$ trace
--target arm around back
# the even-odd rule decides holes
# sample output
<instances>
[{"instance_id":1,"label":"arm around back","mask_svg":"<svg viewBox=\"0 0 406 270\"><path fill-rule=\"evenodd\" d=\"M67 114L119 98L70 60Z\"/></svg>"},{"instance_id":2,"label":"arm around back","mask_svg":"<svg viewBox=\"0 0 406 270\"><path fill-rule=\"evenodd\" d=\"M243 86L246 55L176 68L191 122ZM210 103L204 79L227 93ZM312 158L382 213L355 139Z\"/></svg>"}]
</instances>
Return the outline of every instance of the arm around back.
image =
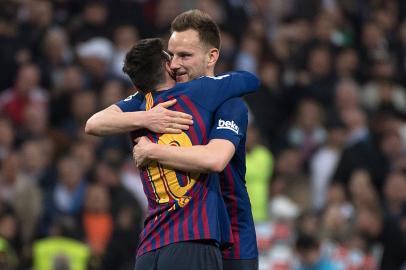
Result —
<instances>
[{"instance_id":1,"label":"arm around back","mask_svg":"<svg viewBox=\"0 0 406 270\"><path fill-rule=\"evenodd\" d=\"M176 98L159 104L148 111L133 111L123 112L120 107L116 105L112 105L89 118L86 124L85 131L87 134L99 136L105 136L123 133L145 128L153 132L162 133L180 133L184 130L189 130L189 125L193 124L192 116L188 114L167 109L169 107L176 103Z\"/></svg>"},{"instance_id":2,"label":"arm around back","mask_svg":"<svg viewBox=\"0 0 406 270\"><path fill-rule=\"evenodd\" d=\"M159 145L151 142L143 136L134 147L133 154L137 166L141 167L146 165L152 161L157 161L162 164L179 170L190 172L208 173L209 172L222 172L234 155L235 149L233 143L222 139L213 139L206 145L197 145L189 147L180 147L165 145Z\"/></svg>"},{"instance_id":3,"label":"arm around back","mask_svg":"<svg viewBox=\"0 0 406 270\"><path fill-rule=\"evenodd\" d=\"M145 124L146 118L146 112L141 111L137 112L122 112L120 108L116 105L112 105L96 113L89 118L86 123L85 130L87 134L99 136L105 136L123 133L142 128Z\"/></svg>"}]
</instances>

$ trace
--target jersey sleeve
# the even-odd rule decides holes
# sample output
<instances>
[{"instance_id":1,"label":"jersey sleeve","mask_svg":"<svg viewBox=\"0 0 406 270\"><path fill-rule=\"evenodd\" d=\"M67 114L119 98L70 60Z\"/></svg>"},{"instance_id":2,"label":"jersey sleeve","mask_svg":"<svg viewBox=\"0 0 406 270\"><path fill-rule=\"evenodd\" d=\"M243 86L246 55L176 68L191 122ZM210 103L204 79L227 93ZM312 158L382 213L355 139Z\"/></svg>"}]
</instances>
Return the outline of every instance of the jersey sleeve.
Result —
<instances>
[{"instance_id":1,"label":"jersey sleeve","mask_svg":"<svg viewBox=\"0 0 406 270\"><path fill-rule=\"evenodd\" d=\"M246 71L236 71L215 77L205 76L200 78L195 81L195 86L191 89L195 89L193 96L195 97L195 101L206 108L214 111L218 106L228 99L235 97L239 97L254 92L258 89L260 81L255 75Z\"/></svg>"},{"instance_id":2,"label":"jersey sleeve","mask_svg":"<svg viewBox=\"0 0 406 270\"><path fill-rule=\"evenodd\" d=\"M237 148L242 138L245 136L247 128L248 120L248 111L247 107L244 102L241 98L232 98L223 103L217 110L215 113L214 120L212 128L210 132L209 139L224 139L229 141L233 143L236 149Z\"/></svg>"},{"instance_id":3,"label":"jersey sleeve","mask_svg":"<svg viewBox=\"0 0 406 270\"><path fill-rule=\"evenodd\" d=\"M116 105L124 112L131 112L140 111L140 107L143 102L144 99L144 95L138 92L134 93L136 94L131 95L125 99L119 101L114 105Z\"/></svg>"}]
</instances>

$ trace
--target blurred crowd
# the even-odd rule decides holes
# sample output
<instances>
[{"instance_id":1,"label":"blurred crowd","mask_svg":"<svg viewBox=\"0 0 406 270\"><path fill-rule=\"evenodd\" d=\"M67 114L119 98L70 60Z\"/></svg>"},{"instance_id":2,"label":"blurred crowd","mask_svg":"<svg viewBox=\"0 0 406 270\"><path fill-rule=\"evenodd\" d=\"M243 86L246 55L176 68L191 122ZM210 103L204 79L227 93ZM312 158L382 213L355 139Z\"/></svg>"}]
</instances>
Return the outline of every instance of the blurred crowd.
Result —
<instances>
[{"instance_id":1,"label":"blurred crowd","mask_svg":"<svg viewBox=\"0 0 406 270\"><path fill-rule=\"evenodd\" d=\"M17 269L132 269L138 238L146 208L146 203L137 171L131 160L131 143L126 135L98 138L84 134L85 121L94 113L133 93L133 88L121 70L126 51L140 38L157 37L168 38L170 23L175 16L188 9L198 8L209 13L221 28L222 40L221 56L216 69L217 74L232 70L248 70L258 75L261 80L259 93L245 97L251 112L247 143L247 187L251 198L260 251L260 269L401 269L406 266L406 3L400 0L132 0L2 0L0 7L0 269L12 270Z\"/></svg>"}]
</instances>

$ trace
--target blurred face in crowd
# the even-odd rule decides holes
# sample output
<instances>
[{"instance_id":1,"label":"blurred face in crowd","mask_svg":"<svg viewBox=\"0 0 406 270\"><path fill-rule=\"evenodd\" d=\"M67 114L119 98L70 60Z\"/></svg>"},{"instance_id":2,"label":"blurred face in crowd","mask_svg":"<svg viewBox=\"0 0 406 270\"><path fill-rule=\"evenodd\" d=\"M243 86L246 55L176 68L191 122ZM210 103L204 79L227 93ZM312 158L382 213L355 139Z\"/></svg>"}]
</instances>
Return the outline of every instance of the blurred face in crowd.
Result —
<instances>
[{"instance_id":1,"label":"blurred face in crowd","mask_svg":"<svg viewBox=\"0 0 406 270\"><path fill-rule=\"evenodd\" d=\"M278 87L279 84L280 70L279 66L276 63L272 62L265 62L264 64L263 62L259 71L259 75L261 80L261 83L270 88Z\"/></svg>"},{"instance_id":2,"label":"blurred face in crowd","mask_svg":"<svg viewBox=\"0 0 406 270\"><path fill-rule=\"evenodd\" d=\"M45 27L50 25L52 23L53 17L53 10L52 5L50 1L43 1L38 0L34 1L28 1L29 4L28 9L29 7L30 21L33 23L41 27Z\"/></svg>"},{"instance_id":3,"label":"blurred face in crowd","mask_svg":"<svg viewBox=\"0 0 406 270\"><path fill-rule=\"evenodd\" d=\"M334 30L334 26L333 22L330 17L326 14L322 14L317 17L314 27L315 25L315 31L316 36L319 40L329 42L331 38L332 34Z\"/></svg>"},{"instance_id":4,"label":"blurred face in crowd","mask_svg":"<svg viewBox=\"0 0 406 270\"><path fill-rule=\"evenodd\" d=\"M14 216L7 214L0 218L0 236L3 237L8 240L13 240L15 237L17 233L17 222Z\"/></svg>"},{"instance_id":5,"label":"blurred face in crowd","mask_svg":"<svg viewBox=\"0 0 406 270\"><path fill-rule=\"evenodd\" d=\"M205 75L214 76L214 66L218 56L218 50L214 49L209 49L207 45L201 42L197 31L189 29L181 32L173 32L168 43L168 49L173 55L170 67L173 72L177 82L185 82L199 77ZM217 50L217 57L213 59L212 50Z\"/></svg>"},{"instance_id":6,"label":"blurred face in crowd","mask_svg":"<svg viewBox=\"0 0 406 270\"><path fill-rule=\"evenodd\" d=\"M385 61L376 61L373 66L372 70L373 76L373 78L382 78L391 79L395 76L396 72L396 69L394 65L391 61L387 60L383 60Z\"/></svg>"},{"instance_id":7,"label":"blurred face in crowd","mask_svg":"<svg viewBox=\"0 0 406 270\"><path fill-rule=\"evenodd\" d=\"M176 0L160 0L162 1L157 1L158 3L156 9L155 21L155 25L159 27L165 27L170 24L173 19L181 12L181 8L180 1Z\"/></svg>"},{"instance_id":8,"label":"blurred face in crowd","mask_svg":"<svg viewBox=\"0 0 406 270\"><path fill-rule=\"evenodd\" d=\"M224 22L225 17L224 10L221 5L221 1L213 0L197 0L196 7L198 9L210 14L210 15L216 23L220 24L220 23Z\"/></svg>"},{"instance_id":9,"label":"blurred face in crowd","mask_svg":"<svg viewBox=\"0 0 406 270\"><path fill-rule=\"evenodd\" d=\"M391 173L387 178L385 182L384 189L384 194L386 199L389 203L393 203L402 205L402 203L406 203L406 177L404 174L400 173Z\"/></svg>"},{"instance_id":10,"label":"blurred face in crowd","mask_svg":"<svg viewBox=\"0 0 406 270\"><path fill-rule=\"evenodd\" d=\"M261 52L261 46L260 41L256 36L252 35L247 35L243 37L241 45L241 51L246 53L256 59L258 58Z\"/></svg>"},{"instance_id":11,"label":"blurred face in crowd","mask_svg":"<svg viewBox=\"0 0 406 270\"><path fill-rule=\"evenodd\" d=\"M337 72L340 76L347 77L352 77L357 70L359 65L359 60L356 49L346 49L338 54L336 58L336 68Z\"/></svg>"},{"instance_id":12,"label":"blurred face in crowd","mask_svg":"<svg viewBox=\"0 0 406 270\"><path fill-rule=\"evenodd\" d=\"M112 80L107 82L104 86L102 90L101 97L101 107L105 108L112 104L116 103L117 101L122 99L125 97L124 88L124 86L118 81Z\"/></svg>"},{"instance_id":13,"label":"blurred face in crowd","mask_svg":"<svg viewBox=\"0 0 406 270\"><path fill-rule=\"evenodd\" d=\"M82 75L82 73L79 67L75 66L69 66L64 70L61 83L62 84L58 85L59 87L62 91L73 92L77 92L83 89L84 83L84 79Z\"/></svg>"},{"instance_id":14,"label":"blurred face in crowd","mask_svg":"<svg viewBox=\"0 0 406 270\"><path fill-rule=\"evenodd\" d=\"M325 211L325 213L322 218L322 224L323 228L327 234L331 237L339 237L345 234L346 233L347 225L347 220L344 215L344 214L339 205L330 205Z\"/></svg>"},{"instance_id":15,"label":"blurred face in crowd","mask_svg":"<svg viewBox=\"0 0 406 270\"><path fill-rule=\"evenodd\" d=\"M379 99L381 104L388 104L392 103L394 90L393 84L388 82L384 82L379 84Z\"/></svg>"},{"instance_id":16,"label":"blurred face in crowd","mask_svg":"<svg viewBox=\"0 0 406 270\"><path fill-rule=\"evenodd\" d=\"M50 29L45 36L44 53L52 64L58 64L64 60L65 54L68 47L68 45L66 33L63 29Z\"/></svg>"},{"instance_id":17,"label":"blurred face in crowd","mask_svg":"<svg viewBox=\"0 0 406 270\"><path fill-rule=\"evenodd\" d=\"M27 107L26 108L24 112L24 127L26 131L32 135L37 137L47 135L45 134L48 130L48 113L47 109L42 106L36 105L37 104L32 104Z\"/></svg>"},{"instance_id":18,"label":"blurred face in crowd","mask_svg":"<svg viewBox=\"0 0 406 270\"><path fill-rule=\"evenodd\" d=\"M341 184L333 184L329 186L327 193L327 204L333 205L335 204L339 205L345 203L346 199L345 194L345 192Z\"/></svg>"},{"instance_id":19,"label":"blurred face in crowd","mask_svg":"<svg viewBox=\"0 0 406 270\"><path fill-rule=\"evenodd\" d=\"M404 155L403 151L404 147L402 140L398 132L394 131L387 131L384 135L381 142L380 147L381 145L381 150L385 156L386 155L389 159L395 160L395 159L403 157Z\"/></svg>"},{"instance_id":20,"label":"blurred face in crowd","mask_svg":"<svg viewBox=\"0 0 406 270\"><path fill-rule=\"evenodd\" d=\"M14 140L14 130L12 127L11 123L5 119L0 118L0 135L1 133L0 140L0 147L4 147L6 148L11 147Z\"/></svg>"},{"instance_id":21,"label":"blurred face in crowd","mask_svg":"<svg viewBox=\"0 0 406 270\"><path fill-rule=\"evenodd\" d=\"M370 22L372 23L367 23L363 25L362 34L362 42L365 47L370 50L377 49L382 43L384 39L382 29L375 23Z\"/></svg>"},{"instance_id":22,"label":"blurred face in crowd","mask_svg":"<svg viewBox=\"0 0 406 270\"><path fill-rule=\"evenodd\" d=\"M374 187L371 182L371 177L368 171L362 170L357 170L353 172L350 178L349 188L351 196L353 200L356 207L370 207L375 206L378 201L377 195Z\"/></svg>"},{"instance_id":23,"label":"blurred face in crowd","mask_svg":"<svg viewBox=\"0 0 406 270\"><path fill-rule=\"evenodd\" d=\"M380 233L382 229L382 222L381 218L378 213L375 213L374 209L362 208L357 211L356 223L356 227L361 234L362 235L368 239L373 239L377 237Z\"/></svg>"},{"instance_id":24,"label":"blurred face in crowd","mask_svg":"<svg viewBox=\"0 0 406 270\"><path fill-rule=\"evenodd\" d=\"M249 23L248 28L250 33L255 36L258 37L265 37L266 35L267 30L263 22L260 18L252 18L252 19Z\"/></svg>"},{"instance_id":25,"label":"blurred face in crowd","mask_svg":"<svg viewBox=\"0 0 406 270\"><path fill-rule=\"evenodd\" d=\"M317 102L316 102L312 100L303 100L299 105L297 116L297 122L300 128L301 128L306 132L310 132L317 128L321 125L321 121L320 117L321 113L321 109Z\"/></svg>"},{"instance_id":26,"label":"blurred face in crowd","mask_svg":"<svg viewBox=\"0 0 406 270\"><path fill-rule=\"evenodd\" d=\"M2 162L1 170L1 174L0 181L7 184L13 184L15 181L19 171L20 167L20 160L18 155L14 153L13 153L9 155L8 155L6 159Z\"/></svg>"},{"instance_id":27,"label":"blurred face in crowd","mask_svg":"<svg viewBox=\"0 0 406 270\"><path fill-rule=\"evenodd\" d=\"M395 6L390 6L392 7L387 7L383 9L378 9L376 12L375 10L374 19L384 31L393 31L393 29L397 26L398 22L397 23L398 16L397 7Z\"/></svg>"},{"instance_id":28,"label":"blurred face in crowd","mask_svg":"<svg viewBox=\"0 0 406 270\"><path fill-rule=\"evenodd\" d=\"M130 50L132 46L136 43L139 38L138 34L138 30L134 27L130 25L124 25L116 28L114 32L114 42L117 49L121 50L126 51Z\"/></svg>"},{"instance_id":29,"label":"blurred face in crowd","mask_svg":"<svg viewBox=\"0 0 406 270\"><path fill-rule=\"evenodd\" d=\"M366 127L366 121L364 112L357 108L349 108L351 109L346 109L340 112L341 114L341 119L348 129L350 131L356 130L357 128L361 128Z\"/></svg>"},{"instance_id":30,"label":"blurred face in crowd","mask_svg":"<svg viewBox=\"0 0 406 270\"><path fill-rule=\"evenodd\" d=\"M96 78L101 80L105 77L108 67L108 60L101 57L95 56L87 56L89 57L84 57L80 58L81 63L86 71L92 76Z\"/></svg>"},{"instance_id":31,"label":"blurred face in crowd","mask_svg":"<svg viewBox=\"0 0 406 270\"><path fill-rule=\"evenodd\" d=\"M404 21L400 27L399 33L401 42L402 42L402 44L406 45L406 21Z\"/></svg>"},{"instance_id":32,"label":"blurred face in crowd","mask_svg":"<svg viewBox=\"0 0 406 270\"><path fill-rule=\"evenodd\" d=\"M315 213L305 213L304 215L299 218L298 223L297 225L299 230L304 233L311 235L316 235L319 229L319 220Z\"/></svg>"},{"instance_id":33,"label":"blurred face in crowd","mask_svg":"<svg viewBox=\"0 0 406 270\"><path fill-rule=\"evenodd\" d=\"M300 260L301 263L306 266L312 266L315 264L316 264L320 257L320 252L318 248L310 248L312 249L307 249L298 251L298 253Z\"/></svg>"},{"instance_id":34,"label":"blurred face in crowd","mask_svg":"<svg viewBox=\"0 0 406 270\"><path fill-rule=\"evenodd\" d=\"M85 91L87 92L81 92L76 94L74 97L72 105L72 111L75 118L79 121L86 121L96 110L96 97L94 93L89 91Z\"/></svg>"},{"instance_id":35,"label":"blurred face in crowd","mask_svg":"<svg viewBox=\"0 0 406 270\"><path fill-rule=\"evenodd\" d=\"M297 149L286 149L281 153L277 159L276 167L276 171L281 174L287 176L294 176L300 174L302 170L302 161L300 153Z\"/></svg>"},{"instance_id":36,"label":"blurred face in crowd","mask_svg":"<svg viewBox=\"0 0 406 270\"><path fill-rule=\"evenodd\" d=\"M359 101L358 90L358 86L354 81L345 79L345 80L340 81L336 86L335 95L335 104L337 108L357 108L358 106Z\"/></svg>"},{"instance_id":37,"label":"blurred face in crowd","mask_svg":"<svg viewBox=\"0 0 406 270\"><path fill-rule=\"evenodd\" d=\"M311 51L310 56L308 62L308 68L311 74L316 77L321 77L325 76L329 74L331 69L331 55L330 51L326 48L316 48Z\"/></svg>"},{"instance_id":38,"label":"blurred face in crowd","mask_svg":"<svg viewBox=\"0 0 406 270\"><path fill-rule=\"evenodd\" d=\"M97 179L98 183L111 187L116 186L120 183L120 178L117 171L113 168L107 164L103 162L99 163L98 162L95 172L95 179Z\"/></svg>"},{"instance_id":39,"label":"blurred face in crowd","mask_svg":"<svg viewBox=\"0 0 406 270\"><path fill-rule=\"evenodd\" d=\"M90 3L85 7L84 12L84 16L85 20L91 24L98 25L104 24L107 18L108 12L106 6L102 3Z\"/></svg>"},{"instance_id":40,"label":"blurred face in crowd","mask_svg":"<svg viewBox=\"0 0 406 270\"><path fill-rule=\"evenodd\" d=\"M341 148L344 146L345 140L345 129L341 127L333 127L328 130L328 134L327 141L329 145L340 149Z\"/></svg>"},{"instance_id":41,"label":"blurred face in crowd","mask_svg":"<svg viewBox=\"0 0 406 270\"><path fill-rule=\"evenodd\" d=\"M16 81L17 91L22 95L27 95L30 90L38 86L40 81L40 73L38 67L34 65L25 65L20 68L17 75L17 83Z\"/></svg>"},{"instance_id":42,"label":"blurred face in crowd","mask_svg":"<svg viewBox=\"0 0 406 270\"><path fill-rule=\"evenodd\" d=\"M47 161L46 159L46 155L41 143L34 141L28 141L23 144L21 150L22 166L24 170L28 173L37 173L41 171L45 166Z\"/></svg>"},{"instance_id":43,"label":"blurred face in crowd","mask_svg":"<svg viewBox=\"0 0 406 270\"><path fill-rule=\"evenodd\" d=\"M82 165L85 172L88 172L93 166L95 162L95 150L93 146L88 143L84 142L76 142L78 143L74 144L70 153L72 156L78 160L80 160Z\"/></svg>"},{"instance_id":44,"label":"blurred face in crowd","mask_svg":"<svg viewBox=\"0 0 406 270\"><path fill-rule=\"evenodd\" d=\"M351 175L350 184L349 188L351 193L356 196L360 193L365 189L369 189L371 185L371 177L367 170L355 170Z\"/></svg>"},{"instance_id":45,"label":"blurred face in crowd","mask_svg":"<svg viewBox=\"0 0 406 270\"><path fill-rule=\"evenodd\" d=\"M249 151L259 143L259 139L260 137L258 129L252 124L249 124L247 130L247 136L246 145L247 151Z\"/></svg>"},{"instance_id":46,"label":"blurred face in crowd","mask_svg":"<svg viewBox=\"0 0 406 270\"><path fill-rule=\"evenodd\" d=\"M67 157L59 161L58 166L58 175L60 183L66 187L67 189L72 191L76 189L77 185L78 186L82 179L82 166L80 162L73 158Z\"/></svg>"},{"instance_id":47,"label":"blurred face in crowd","mask_svg":"<svg viewBox=\"0 0 406 270\"><path fill-rule=\"evenodd\" d=\"M84 206L86 211L93 213L104 213L109 211L110 203L110 198L107 190L104 186L98 185L92 185L87 189L86 193L85 202Z\"/></svg>"}]
</instances>

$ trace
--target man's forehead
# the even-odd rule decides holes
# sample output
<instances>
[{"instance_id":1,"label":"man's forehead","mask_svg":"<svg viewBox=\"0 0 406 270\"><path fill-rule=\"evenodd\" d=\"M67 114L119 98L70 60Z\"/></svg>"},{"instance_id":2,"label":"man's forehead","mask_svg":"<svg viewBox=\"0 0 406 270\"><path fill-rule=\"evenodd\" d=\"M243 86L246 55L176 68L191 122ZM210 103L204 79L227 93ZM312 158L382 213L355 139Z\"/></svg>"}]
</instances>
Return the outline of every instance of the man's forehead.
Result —
<instances>
[{"instance_id":1,"label":"man's forehead","mask_svg":"<svg viewBox=\"0 0 406 270\"><path fill-rule=\"evenodd\" d=\"M171 46L169 43L168 46L168 50L166 50L172 54L186 53L190 53L195 52L201 49L202 48L198 46L194 46L190 44L182 44Z\"/></svg>"},{"instance_id":2,"label":"man's forehead","mask_svg":"<svg viewBox=\"0 0 406 270\"><path fill-rule=\"evenodd\" d=\"M197 32L193 30L185 30L187 31L177 32L173 32L169 39L168 46L168 48L175 47L179 47L186 48L190 47L190 49L192 49L196 47L203 48L203 45L199 37Z\"/></svg>"},{"instance_id":3,"label":"man's forehead","mask_svg":"<svg viewBox=\"0 0 406 270\"><path fill-rule=\"evenodd\" d=\"M167 51L172 55L184 53L193 53L204 52L206 51L202 45L198 43L196 44L185 43L173 44L168 43L168 47Z\"/></svg>"}]
</instances>

